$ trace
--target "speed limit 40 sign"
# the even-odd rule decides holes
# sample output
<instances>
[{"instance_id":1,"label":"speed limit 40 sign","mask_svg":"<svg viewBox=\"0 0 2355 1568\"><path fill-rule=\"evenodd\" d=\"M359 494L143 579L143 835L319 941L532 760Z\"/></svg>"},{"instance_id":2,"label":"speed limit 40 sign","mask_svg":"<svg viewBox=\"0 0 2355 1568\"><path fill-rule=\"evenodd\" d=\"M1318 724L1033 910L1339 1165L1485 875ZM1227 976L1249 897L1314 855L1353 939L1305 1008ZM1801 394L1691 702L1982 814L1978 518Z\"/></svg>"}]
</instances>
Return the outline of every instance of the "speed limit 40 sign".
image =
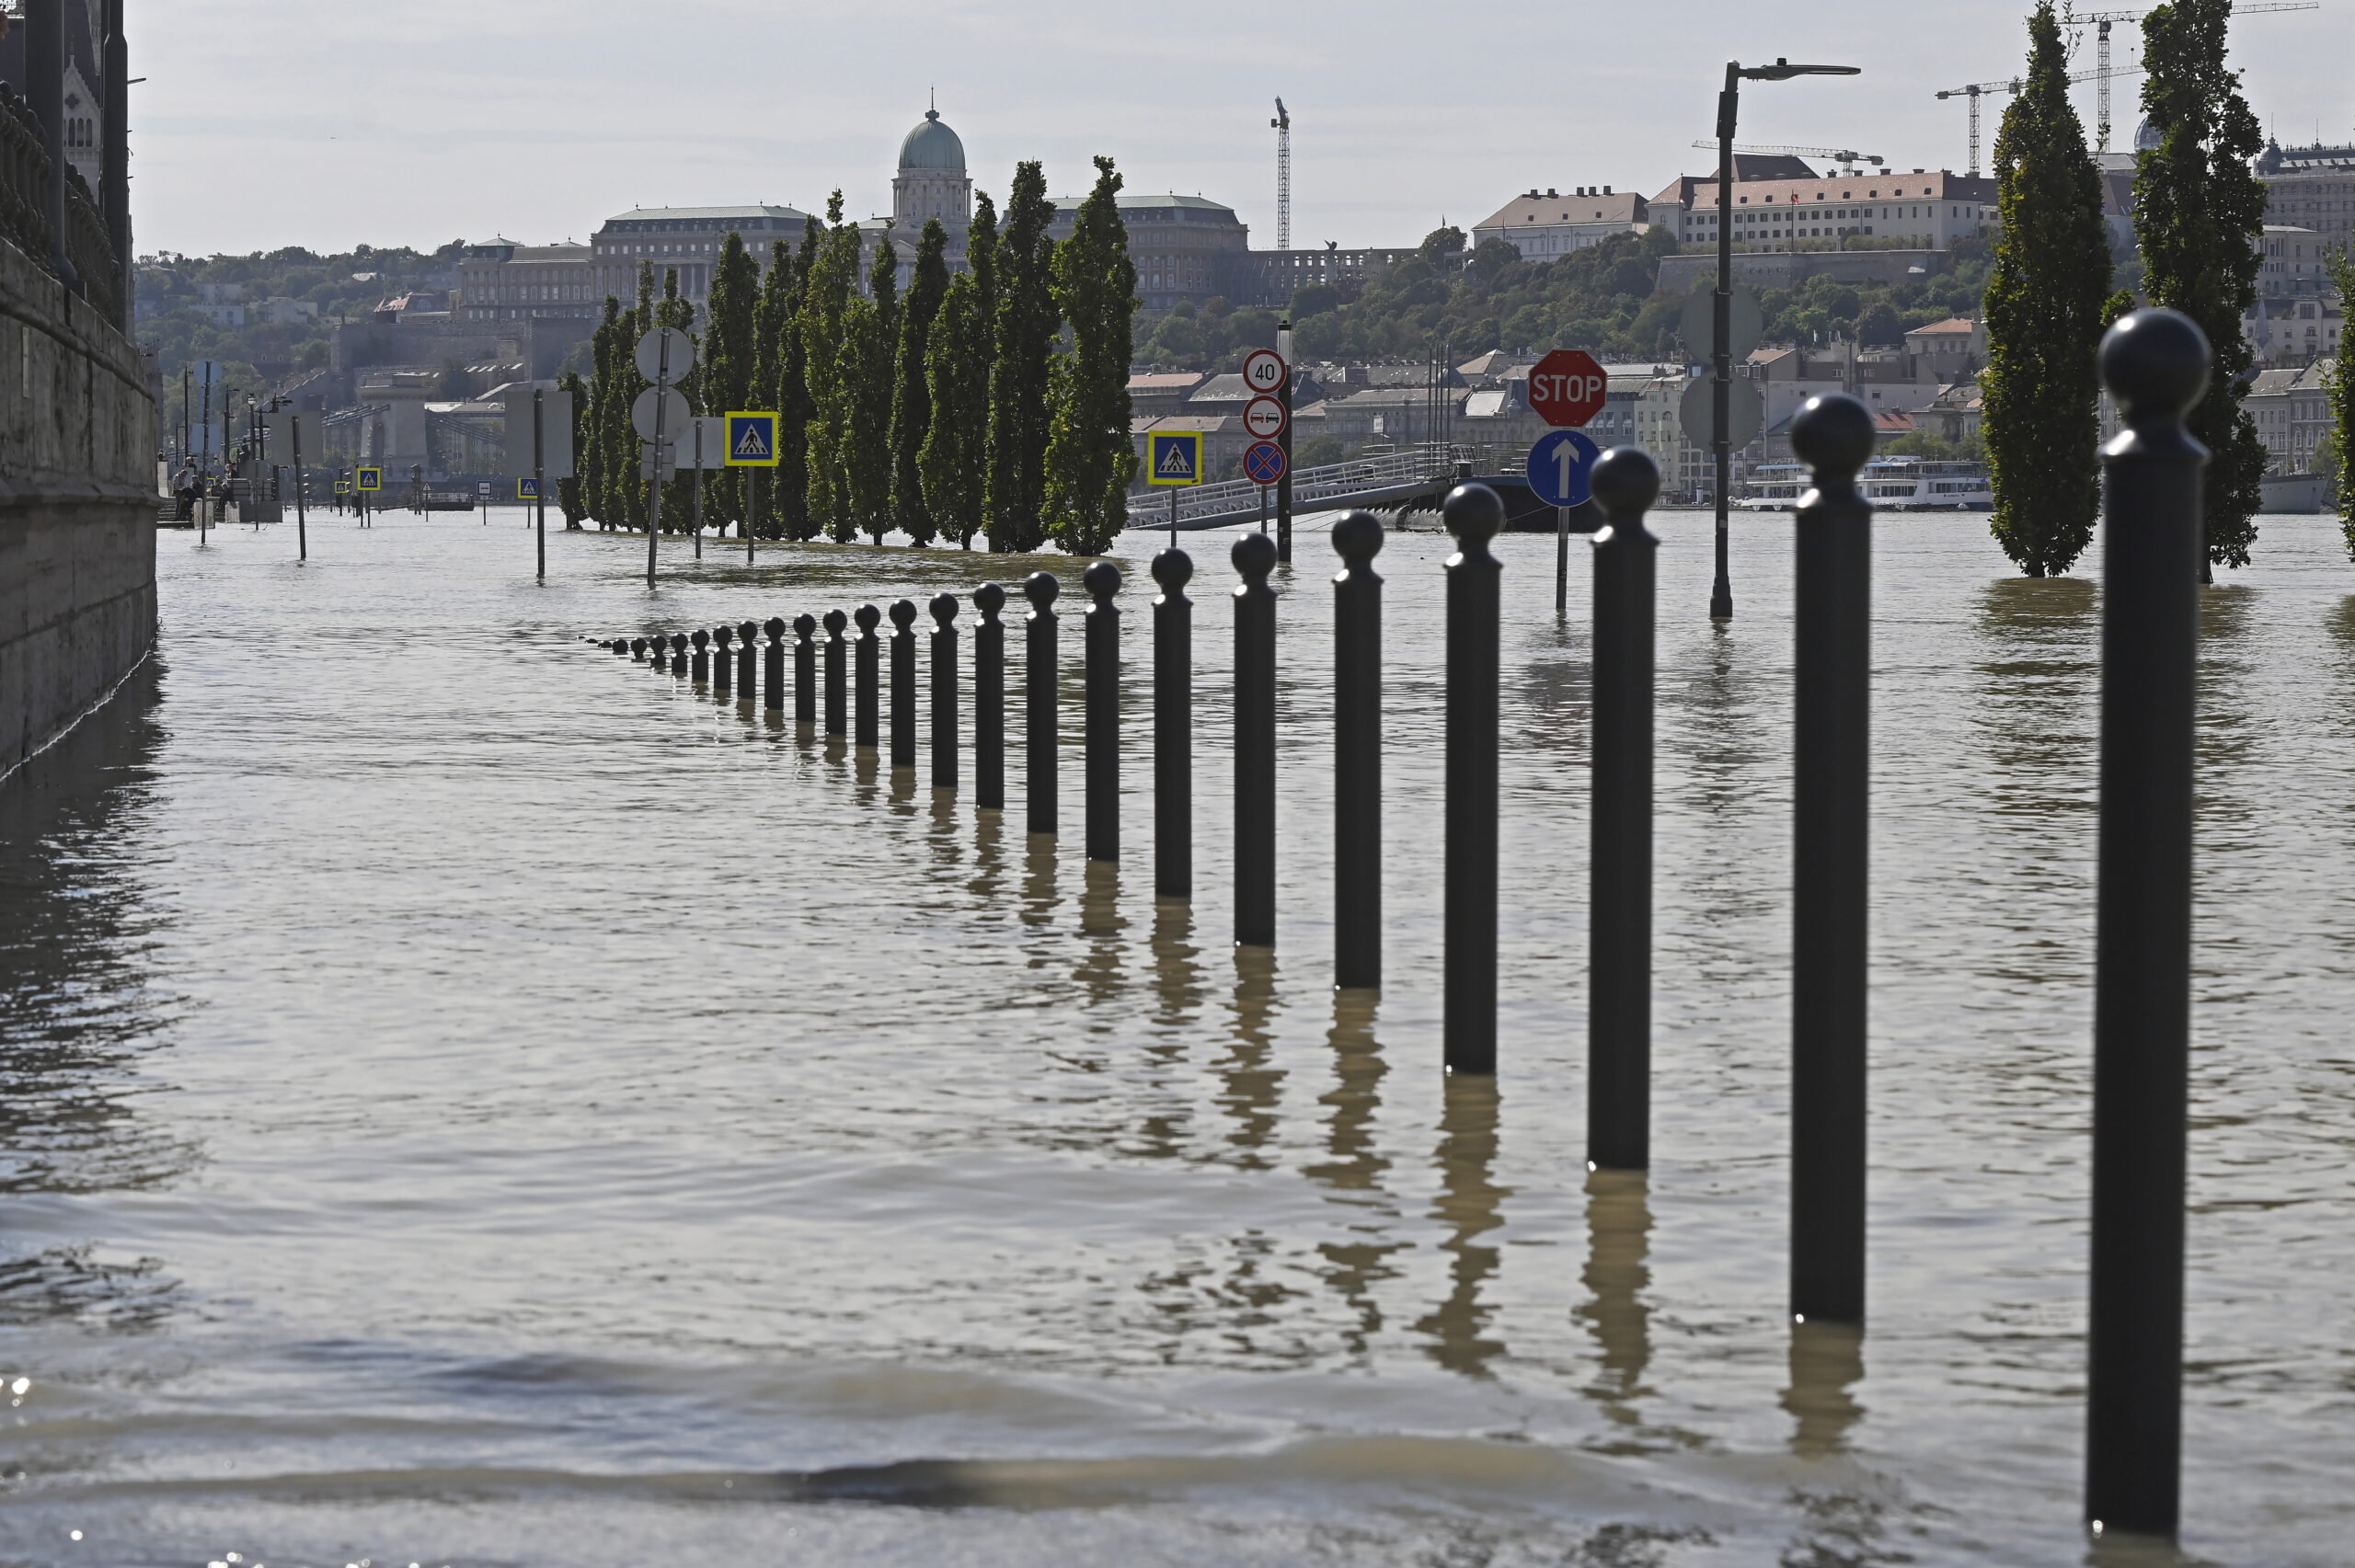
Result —
<instances>
[{"instance_id":1,"label":"speed limit 40 sign","mask_svg":"<svg viewBox=\"0 0 2355 1568\"><path fill-rule=\"evenodd\" d=\"M1271 349L1261 349L1251 351L1244 361L1242 373L1246 386L1253 394L1272 394L1282 388L1288 380L1288 368L1282 357Z\"/></svg>"}]
</instances>

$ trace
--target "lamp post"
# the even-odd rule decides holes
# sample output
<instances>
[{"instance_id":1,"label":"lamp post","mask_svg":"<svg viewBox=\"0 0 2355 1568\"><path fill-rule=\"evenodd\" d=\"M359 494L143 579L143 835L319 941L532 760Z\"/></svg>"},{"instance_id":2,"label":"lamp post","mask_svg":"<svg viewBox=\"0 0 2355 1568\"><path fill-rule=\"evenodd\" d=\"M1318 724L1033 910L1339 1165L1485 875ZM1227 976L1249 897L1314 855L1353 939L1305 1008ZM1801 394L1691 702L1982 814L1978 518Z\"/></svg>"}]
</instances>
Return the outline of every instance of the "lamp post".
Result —
<instances>
[{"instance_id":1,"label":"lamp post","mask_svg":"<svg viewBox=\"0 0 2355 1568\"><path fill-rule=\"evenodd\" d=\"M1712 620L1729 620L1733 612L1729 567L1729 441L1730 318L1732 234L1730 208L1739 88L1742 80L1779 81L1804 74L1848 75L1859 74L1860 68L1836 65L1794 64L1780 57L1772 64L1746 68L1729 61L1718 107L1717 238L1718 268L1713 301L1713 337L1712 444L1715 466L1715 572L1709 612Z\"/></svg>"}]
</instances>

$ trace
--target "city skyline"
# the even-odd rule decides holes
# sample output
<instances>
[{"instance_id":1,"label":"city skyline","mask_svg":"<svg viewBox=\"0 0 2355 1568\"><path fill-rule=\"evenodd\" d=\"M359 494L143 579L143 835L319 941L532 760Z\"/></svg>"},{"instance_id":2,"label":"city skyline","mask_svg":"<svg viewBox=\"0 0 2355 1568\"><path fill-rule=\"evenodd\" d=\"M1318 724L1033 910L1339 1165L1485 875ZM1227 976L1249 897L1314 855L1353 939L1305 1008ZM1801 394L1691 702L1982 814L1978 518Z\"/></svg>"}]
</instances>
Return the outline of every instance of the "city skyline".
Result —
<instances>
[{"instance_id":1,"label":"city skyline","mask_svg":"<svg viewBox=\"0 0 2355 1568\"><path fill-rule=\"evenodd\" d=\"M838 185L853 218L888 212L894 151L932 95L965 141L978 187L1001 197L1015 161L1039 156L1056 194L1083 190L1091 154L1110 154L1135 191L1200 194L1235 208L1259 249L1275 244L1274 96L1293 113L1293 246L1409 246L1444 219L1465 228L1516 189L1604 183L1647 194L1712 160L1687 143L1709 134L1722 60L1786 56L1863 66L1856 79L1762 85L1744 93L1744 143L1850 145L1903 169L1966 167L1965 107L1933 93L2021 68L2025 7L1993 5L1941 18L1953 36L1925 74L1919 34L1890 28L1886 7L1841 3L1813 8L1814 21L1755 17L1727 0L1695 0L1634 60L1565 66L1555 85L1500 81L1498 63L1524 63L1593 31L1557 10L1514 3L1432 32L1428 12L1382 0L1350 10L1269 17L1230 3L1198 7L1157 35L1056 0L1011 8L882 3L850 16L794 18L792 38L774 37L775 15L743 0L681 0L650 29L613 0L511 0L492 15L442 0L412 6L396 35L362 12L254 0L231 31L205 14L165 8L141 17L132 129L138 249L204 253L512 238L534 244L586 237L607 215L634 207L771 201L819 212ZM2248 18L2234 28L2235 56L2252 105L2283 141L2355 141L2355 97L2329 63L2355 50L2355 22L2327 1L2324 11ZM254 66L256 38L281 58L264 96L225 104L214 89ZM2129 141L2139 112L2139 78L2113 83L2114 146ZM1449 86L1444 97L1396 90L1407 65ZM691 39L738 37L714 65L696 60ZM2118 32L2118 63L2139 59L2139 33ZM1991 153L2001 97L1984 104L1983 144ZM2094 86L2075 89L2090 138ZM1152 80L1153 61L1171 67L1172 86Z\"/></svg>"}]
</instances>

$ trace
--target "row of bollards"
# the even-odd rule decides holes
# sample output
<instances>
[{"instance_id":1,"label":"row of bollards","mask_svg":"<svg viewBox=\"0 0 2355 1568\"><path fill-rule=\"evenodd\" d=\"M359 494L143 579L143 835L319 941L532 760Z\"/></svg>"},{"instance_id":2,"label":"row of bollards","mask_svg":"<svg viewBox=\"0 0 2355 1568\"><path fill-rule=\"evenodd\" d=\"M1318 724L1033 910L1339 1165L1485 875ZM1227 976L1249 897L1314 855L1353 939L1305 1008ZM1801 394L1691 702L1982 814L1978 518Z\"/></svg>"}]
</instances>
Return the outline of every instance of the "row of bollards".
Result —
<instances>
[{"instance_id":1,"label":"row of bollards","mask_svg":"<svg viewBox=\"0 0 2355 1568\"><path fill-rule=\"evenodd\" d=\"M2110 330L2101 362L2127 429L2105 450L2106 512L2086 1517L2093 1533L2173 1534L2178 1508L2192 824L2192 728L2203 450L2182 425L2207 378L2208 349L2196 326L2171 311L2140 311ZM1875 446L1872 416L1852 397L1810 398L1789 436L1814 481L1796 514L1790 1311L1795 1323L1861 1324L1866 1304L1871 509L1855 482ZM1656 540L1644 524L1660 479L1644 452L1619 447L1596 462L1591 486L1606 524L1594 537L1587 1147L1591 1169L1639 1171L1649 1163ZM1442 1054L1449 1071L1488 1075L1497 1070L1500 565L1489 547L1505 510L1488 487L1465 484L1442 507L1457 551L1447 560ZM1356 511L1336 523L1334 724L1335 985L1350 990L1382 983L1382 625L1381 521ZM1276 936L1276 544L1262 532L1234 544L1234 938L1239 946L1272 946ZM1165 898L1192 897L1190 558L1173 545L1154 558L1155 891ZM1089 860L1120 855L1120 571L1100 561L1085 571L1085 835ZM1025 580L1026 814L1032 833L1057 831L1057 578L1041 571ZM1005 589L986 583L973 592L974 785L981 807L1004 808ZM855 664L856 745L878 746L878 609L826 612L824 733L844 735ZM957 789L957 600L932 600L932 782ZM890 762L916 766L916 604L891 605ZM707 639L719 647L716 689L726 691L729 629L610 644L675 675L706 679ZM815 723L816 624L796 619L796 718ZM768 621L767 706L782 710L783 621ZM751 702L754 624L744 623L738 684Z\"/></svg>"}]
</instances>

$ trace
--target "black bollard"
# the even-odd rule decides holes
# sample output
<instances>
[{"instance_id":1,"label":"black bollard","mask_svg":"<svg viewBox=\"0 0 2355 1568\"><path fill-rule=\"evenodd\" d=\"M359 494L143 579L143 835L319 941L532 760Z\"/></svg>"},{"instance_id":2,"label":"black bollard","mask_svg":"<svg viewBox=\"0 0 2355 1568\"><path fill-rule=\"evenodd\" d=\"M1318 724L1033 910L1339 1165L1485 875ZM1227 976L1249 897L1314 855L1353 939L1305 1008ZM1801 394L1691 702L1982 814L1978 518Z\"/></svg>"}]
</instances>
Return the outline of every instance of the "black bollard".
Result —
<instances>
[{"instance_id":1,"label":"black bollard","mask_svg":"<svg viewBox=\"0 0 2355 1568\"><path fill-rule=\"evenodd\" d=\"M713 684L716 692L732 693L734 659L729 646L734 629L724 624L714 628L711 635L715 645L713 658Z\"/></svg>"},{"instance_id":2,"label":"black bollard","mask_svg":"<svg viewBox=\"0 0 2355 1568\"><path fill-rule=\"evenodd\" d=\"M797 639L793 653L794 663L795 718L798 727L814 730L818 719L817 670L818 651L812 639L819 623L805 612L795 619L793 625Z\"/></svg>"},{"instance_id":3,"label":"black bollard","mask_svg":"<svg viewBox=\"0 0 2355 1568\"><path fill-rule=\"evenodd\" d=\"M824 652L824 733L830 737L844 737L848 731L847 681L847 647L843 635L848 619L838 608L826 612L822 622L829 636Z\"/></svg>"},{"instance_id":4,"label":"black bollard","mask_svg":"<svg viewBox=\"0 0 2355 1568\"><path fill-rule=\"evenodd\" d=\"M1607 521L1593 538L1593 608L1591 743L1590 949L1587 1143L1590 1170L1641 1171L1648 1165L1648 1132L1656 537L1646 529L1643 515L1658 496L1660 475L1652 459L1636 447L1616 447L1602 455L1592 468L1592 492Z\"/></svg>"},{"instance_id":5,"label":"black bollard","mask_svg":"<svg viewBox=\"0 0 2355 1568\"><path fill-rule=\"evenodd\" d=\"M879 645L874 631L881 620L881 611L870 602L860 606L852 614L859 632L854 643L854 744L861 750L873 750L879 747Z\"/></svg>"},{"instance_id":6,"label":"black bollard","mask_svg":"<svg viewBox=\"0 0 2355 1568\"><path fill-rule=\"evenodd\" d=\"M644 660L649 644L644 637L631 639L629 646L632 658L636 660Z\"/></svg>"},{"instance_id":7,"label":"black bollard","mask_svg":"<svg viewBox=\"0 0 2355 1568\"><path fill-rule=\"evenodd\" d=\"M740 641L737 678L738 702L748 704L754 701L757 691L758 638L760 628L756 623L748 620L739 624L737 631Z\"/></svg>"},{"instance_id":8,"label":"black bollard","mask_svg":"<svg viewBox=\"0 0 2355 1568\"><path fill-rule=\"evenodd\" d=\"M1267 579L1277 559L1276 543L1262 532L1243 534L1232 547L1231 560L1242 578L1235 589L1235 736L1234 841L1235 888L1234 940L1240 946L1273 946L1276 933L1275 593Z\"/></svg>"},{"instance_id":9,"label":"black bollard","mask_svg":"<svg viewBox=\"0 0 2355 1568\"><path fill-rule=\"evenodd\" d=\"M783 639L787 625L781 617L772 617L762 626L769 640L764 649L764 705L765 712L782 715L785 704L785 649ZM808 633L804 632L800 639L803 647L808 646ZM812 628L816 623L804 615ZM805 721L814 720L814 710Z\"/></svg>"},{"instance_id":10,"label":"black bollard","mask_svg":"<svg viewBox=\"0 0 2355 1568\"><path fill-rule=\"evenodd\" d=\"M2126 425L2106 450L2094 1076L2088 1409L2085 1516L2092 1532L2174 1536L2178 1524L2194 804L2194 714L2200 575L2203 566L2201 489L2209 452L2184 429L2183 415L2201 395L2211 371L2210 346L2194 322L2170 310L2136 311L2111 327L2101 348L2101 372Z\"/></svg>"},{"instance_id":11,"label":"black bollard","mask_svg":"<svg viewBox=\"0 0 2355 1568\"><path fill-rule=\"evenodd\" d=\"M1333 525L1330 540L1345 564L1335 578L1334 873L1335 983L1338 989L1378 988L1382 978L1381 773L1382 759L1381 700L1382 582L1372 564L1384 544L1384 525L1372 512L1350 511Z\"/></svg>"},{"instance_id":12,"label":"black bollard","mask_svg":"<svg viewBox=\"0 0 2355 1568\"><path fill-rule=\"evenodd\" d=\"M1447 562L1443 939L1443 1058L1450 1072L1492 1074L1496 1069L1500 565L1488 546L1504 521L1503 502L1490 487L1474 483L1456 486L1442 503L1445 521L1459 547Z\"/></svg>"},{"instance_id":13,"label":"black bollard","mask_svg":"<svg viewBox=\"0 0 2355 1568\"><path fill-rule=\"evenodd\" d=\"M690 641L693 647L691 660L692 680L698 684L707 682L709 676L709 659L707 646L710 640L709 634L699 627L691 635Z\"/></svg>"},{"instance_id":14,"label":"black bollard","mask_svg":"<svg viewBox=\"0 0 2355 1568\"><path fill-rule=\"evenodd\" d=\"M888 613L894 628L890 637L890 766L895 770L913 770L916 763L916 673L915 637L912 627L919 611L912 600L902 599L893 602Z\"/></svg>"},{"instance_id":15,"label":"black bollard","mask_svg":"<svg viewBox=\"0 0 2355 1568\"><path fill-rule=\"evenodd\" d=\"M931 782L934 789L956 790L958 781L956 715L957 668L957 633L954 623L959 604L954 596L944 592L931 599L928 608L936 624L931 635Z\"/></svg>"},{"instance_id":16,"label":"black bollard","mask_svg":"<svg viewBox=\"0 0 2355 1568\"><path fill-rule=\"evenodd\" d=\"M1005 681L1005 626L1000 614L1007 597L1001 586L986 581L971 596L979 616L973 634L975 670L975 765L977 807L983 809L1002 810L1005 805L1005 740L1004 719Z\"/></svg>"},{"instance_id":17,"label":"black bollard","mask_svg":"<svg viewBox=\"0 0 2355 1568\"><path fill-rule=\"evenodd\" d=\"M1099 560L1086 567L1082 581L1092 600L1084 617L1086 819L1085 824L1086 859L1092 861L1114 861L1119 858L1120 818L1120 610L1112 601L1122 582L1119 569L1109 561Z\"/></svg>"},{"instance_id":18,"label":"black bollard","mask_svg":"<svg viewBox=\"0 0 2355 1568\"><path fill-rule=\"evenodd\" d=\"M1876 439L1871 414L1857 400L1834 393L1809 398L1791 423L1793 453L1811 468L1812 486L1796 514L1793 953L1793 1052L1791 1313L1797 1322L1862 1323L1866 1301L1866 1029L1871 508L1855 488L1855 475L1870 457Z\"/></svg>"},{"instance_id":19,"label":"black bollard","mask_svg":"<svg viewBox=\"0 0 2355 1568\"><path fill-rule=\"evenodd\" d=\"M688 638L683 634L673 634L670 639L672 654L670 672L674 676L684 677L688 671Z\"/></svg>"},{"instance_id":20,"label":"black bollard","mask_svg":"<svg viewBox=\"0 0 2355 1568\"><path fill-rule=\"evenodd\" d=\"M1155 893L1163 898L1190 898L1191 845L1191 722L1190 601L1183 591L1194 570L1189 555L1174 546L1157 553L1150 570L1161 589L1154 603L1155 658Z\"/></svg>"},{"instance_id":21,"label":"black bollard","mask_svg":"<svg viewBox=\"0 0 2355 1568\"><path fill-rule=\"evenodd\" d=\"M1026 698L1027 768L1026 802L1028 832L1050 835L1057 831L1057 617L1051 607L1059 592L1059 581L1044 571L1032 573L1024 582L1024 592L1032 608L1026 621Z\"/></svg>"}]
</instances>

